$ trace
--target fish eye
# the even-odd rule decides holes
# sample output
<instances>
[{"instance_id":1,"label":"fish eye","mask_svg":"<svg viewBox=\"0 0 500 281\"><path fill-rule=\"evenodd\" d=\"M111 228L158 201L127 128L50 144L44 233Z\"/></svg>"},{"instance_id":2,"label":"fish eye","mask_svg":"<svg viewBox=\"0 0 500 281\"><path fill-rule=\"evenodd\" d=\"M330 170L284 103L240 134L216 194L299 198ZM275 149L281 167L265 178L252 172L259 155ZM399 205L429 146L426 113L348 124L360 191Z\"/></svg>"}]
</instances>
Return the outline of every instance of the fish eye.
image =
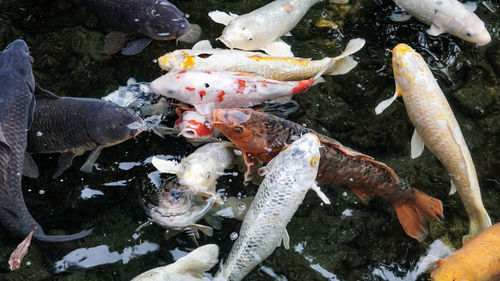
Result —
<instances>
[{"instance_id":1,"label":"fish eye","mask_svg":"<svg viewBox=\"0 0 500 281\"><path fill-rule=\"evenodd\" d=\"M249 41L253 40L253 37L249 37L248 39Z\"/></svg>"},{"instance_id":2,"label":"fish eye","mask_svg":"<svg viewBox=\"0 0 500 281\"><path fill-rule=\"evenodd\" d=\"M473 36L473 32L469 31L467 31L466 34L468 37L472 37Z\"/></svg>"},{"instance_id":3,"label":"fish eye","mask_svg":"<svg viewBox=\"0 0 500 281\"><path fill-rule=\"evenodd\" d=\"M398 63L397 61L396 64L399 68L400 64L399 61Z\"/></svg>"},{"instance_id":4,"label":"fish eye","mask_svg":"<svg viewBox=\"0 0 500 281\"><path fill-rule=\"evenodd\" d=\"M206 178L207 179L209 179L211 175L210 171L209 173L208 171Z\"/></svg>"},{"instance_id":5,"label":"fish eye","mask_svg":"<svg viewBox=\"0 0 500 281\"><path fill-rule=\"evenodd\" d=\"M318 163L319 161L318 157L313 157L310 161L310 163L311 167L315 167Z\"/></svg>"},{"instance_id":6,"label":"fish eye","mask_svg":"<svg viewBox=\"0 0 500 281\"><path fill-rule=\"evenodd\" d=\"M237 134L241 133L243 132L243 128L241 126L237 126L233 128L233 132Z\"/></svg>"}]
</instances>

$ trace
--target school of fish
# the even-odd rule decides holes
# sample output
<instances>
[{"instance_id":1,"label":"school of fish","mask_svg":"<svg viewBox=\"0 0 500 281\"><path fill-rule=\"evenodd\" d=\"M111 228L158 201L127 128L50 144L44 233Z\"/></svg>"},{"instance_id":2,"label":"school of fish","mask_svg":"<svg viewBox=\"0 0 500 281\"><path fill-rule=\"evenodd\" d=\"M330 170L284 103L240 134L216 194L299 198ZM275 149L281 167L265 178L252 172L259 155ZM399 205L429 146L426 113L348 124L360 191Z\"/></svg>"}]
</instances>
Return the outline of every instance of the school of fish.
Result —
<instances>
[{"instance_id":1,"label":"school of fish","mask_svg":"<svg viewBox=\"0 0 500 281\"><path fill-rule=\"evenodd\" d=\"M148 219L135 230L140 232L153 223L165 229L166 236L186 231L198 248L173 263L146 271L131 280L202 280L241 281L282 244L289 250L291 238L286 229L310 189L320 198L315 200L325 209L336 200L320 190L345 185L364 203L375 194L389 202L393 207L400 224L407 235L422 243L429 235L429 221L444 219L443 202L413 187L386 164L342 144L334 139L286 119L299 106L293 97L327 81L322 76L342 75L356 70L357 62L353 55L363 51L366 41L361 38L350 39L339 56L316 59L295 57L291 46L280 38L292 35L293 29L319 0L276 0L243 15L210 10L205 17L225 26L218 40L230 49L213 48L209 40L199 41L201 28L188 22L185 15L167 0L150 1L146 0L87 0L88 8L114 30L106 36L103 52L108 55L118 53L128 56L138 54L153 40L176 40L194 44L191 49L177 49L157 58L159 67L168 72L150 82L137 82L131 78L127 84L99 100L58 96L36 85L32 69L33 59L24 40L15 40L0 53L0 119L0 223L17 237L25 239L12 255L18 269L31 240L55 243L79 239L91 234L92 229L70 235L48 236L27 210L21 190L22 175L39 178L38 166L30 154L61 153L53 179L70 169L74 157L92 150L80 171L91 173L102 149L134 138L143 131L151 131L163 138L180 136L197 147L191 154L182 156L158 155L148 158L158 173L172 175L154 191L158 203L140 202ZM399 43L391 51L395 90L394 96L376 105L375 112L378 116L399 97L403 98L409 119L415 128L409 150L412 159L418 158L427 146L445 168L451 181L451 195L457 190L469 219L469 233L463 237L463 247L438 263L429 278L434 281L500 281L500 224L493 224L483 203L477 173L464 136L443 91L423 57L410 46L418 43ZM412 16L430 26L426 32L433 37L446 33L483 47L492 41L484 22L474 13L475 5L454 0L393 0L405 13L395 12L389 17L394 21L406 20ZM229 217L243 221L229 253L220 253L216 244L198 246L199 232L209 236L222 229L222 222ZM243 172L243 183L259 184L255 197L225 197L225 179L235 180ZM207 272L219 262L219 256L224 258L212 278ZM346 4L344 0L330 0L336 4ZM203 219L208 225L198 223Z\"/></svg>"}]
</instances>

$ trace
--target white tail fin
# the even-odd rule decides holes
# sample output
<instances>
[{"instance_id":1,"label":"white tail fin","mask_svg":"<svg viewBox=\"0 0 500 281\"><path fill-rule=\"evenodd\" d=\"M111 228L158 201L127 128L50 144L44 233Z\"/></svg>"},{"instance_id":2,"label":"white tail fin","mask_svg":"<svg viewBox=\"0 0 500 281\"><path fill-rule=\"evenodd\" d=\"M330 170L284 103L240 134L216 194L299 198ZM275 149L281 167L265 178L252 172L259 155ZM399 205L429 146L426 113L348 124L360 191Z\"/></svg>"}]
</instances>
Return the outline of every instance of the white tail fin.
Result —
<instances>
[{"instance_id":1,"label":"white tail fin","mask_svg":"<svg viewBox=\"0 0 500 281\"><path fill-rule=\"evenodd\" d=\"M332 59L334 65L327 70L326 74L331 75L339 75L344 74L348 72L357 65L357 62L350 56L360 50L364 46L366 41L361 38L356 38L349 41L343 53L336 57Z\"/></svg>"},{"instance_id":2,"label":"white tail fin","mask_svg":"<svg viewBox=\"0 0 500 281\"><path fill-rule=\"evenodd\" d=\"M331 60L321 71L312 78L314 82L313 82L312 86L316 85L317 84L325 82L325 80L321 77L325 72L326 71L331 68L334 64L333 60L332 62Z\"/></svg>"},{"instance_id":3,"label":"white tail fin","mask_svg":"<svg viewBox=\"0 0 500 281\"><path fill-rule=\"evenodd\" d=\"M199 247L187 255L181 258L173 264L177 270L188 273L196 277L201 278L205 272L211 268L218 262L219 248L216 244L210 244Z\"/></svg>"}]
</instances>

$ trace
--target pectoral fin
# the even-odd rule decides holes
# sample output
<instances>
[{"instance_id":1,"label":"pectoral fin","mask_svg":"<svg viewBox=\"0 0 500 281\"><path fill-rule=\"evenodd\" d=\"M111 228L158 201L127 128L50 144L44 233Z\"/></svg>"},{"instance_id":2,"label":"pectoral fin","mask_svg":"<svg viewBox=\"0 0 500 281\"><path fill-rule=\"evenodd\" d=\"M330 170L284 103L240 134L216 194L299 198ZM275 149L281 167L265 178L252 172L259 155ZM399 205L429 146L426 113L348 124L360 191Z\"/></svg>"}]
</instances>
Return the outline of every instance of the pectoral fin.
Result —
<instances>
[{"instance_id":1,"label":"pectoral fin","mask_svg":"<svg viewBox=\"0 0 500 281\"><path fill-rule=\"evenodd\" d=\"M433 24L432 24L430 28L426 31L429 35L433 36L437 36L445 32L444 30L437 26Z\"/></svg>"},{"instance_id":2,"label":"pectoral fin","mask_svg":"<svg viewBox=\"0 0 500 281\"><path fill-rule=\"evenodd\" d=\"M123 32L116 31L112 31L106 35L105 40L103 51L104 54L111 55L119 52L125 44L127 42L129 35Z\"/></svg>"},{"instance_id":3,"label":"pectoral fin","mask_svg":"<svg viewBox=\"0 0 500 281\"><path fill-rule=\"evenodd\" d=\"M262 48L261 49L265 52L270 55L284 57L292 57L294 56L291 50L291 46L286 43L280 39L279 39L275 41Z\"/></svg>"},{"instance_id":4,"label":"pectoral fin","mask_svg":"<svg viewBox=\"0 0 500 281\"><path fill-rule=\"evenodd\" d=\"M449 194L450 195L451 195L455 194L457 190L455 185L452 179L451 181L451 188Z\"/></svg>"},{"instance_id":5,"label":"pectoral fin","mask_svg":"<svg viewBox=\"0 0 500 281\"><path fill-rule=\"evenodd\" d=\"M420 156L422 153L425 147L424 140L420 134L418 133L416 129L415 129L411 139L411 158L414 159Z\"/></svg>"},{"instance_id":6,"label":"pectoral fin","mask_svg":"<svg viewBox=\"0 0 500 281\"><path fill-rule=\"evenodd\" d=\"M104 147L103 145L99 145L92 151L88 157L85 162L80 169L80 171L87 173L91 173L92 171L93 166L100 154Z\"/></svg>"},{"instance_id":7,"label":"pectoral fin","mask_svg":"<svg viewBox=\"0 0 500 281\"><path fill-rule=\"evenodd\" d=\"M25 155L23 165L23 175L32 178L38 178L39 176L39 171L37 165L31 156L28 152L25 152Z\"/></svg>"},{"instance_id":8,"label":"pectoral fin","mask_svg":"<svg viewBox=\"0 0 500 281\"><path fill-rule=\"evenodd\" d=\"M140 52L151 43L152 39L144 37L145 38L134 39L136 40L129 41L121 51L121 54L127 56L135 55L139 53Z\"/></svg>"},{"instance_id":9,"label":"pectoral fin","mask_svg":"<svg viewBox=\"0 0 500 281\"><path fill-rule=\"evenodd\" d=\"M208 15L214 22L225 25L229 24L230 21L239 16L235 14L227 14L227 13L216 10L217 11L212 11L208 13Z\"/></svg>"},{"instance_id":10,"label":"pectoral fin","mask_svg":"<svg viewBox=\"0 0 500 281\"><path fill-rule=\"evenodd\" d=\"M316 193L322 201L326 204L330 204L330 200L327 197L320 189L320 187L315 184L312 187L311 185L311 189L316 192Z\"/></svg>"},{"instance_id":11,"label":"pectoral fin","mask_svg":"<svg viewBox=\"0 0 500 281\"><path fill-rule=\"evenodd\" d=\"M213 48L209 40L204 40L197 42L192 48L193 51L212 50Z\"/></svg>"},{"instance_id":12,"label":"pectoral fin","mask_svg":"<svg viewBox=\"0 0 500 281\"><path fill-rule=\"evenodd\" d=\"M289 249L290 248L289 243L290 245L290 240L289 235L285 227L282 238L282 242L285 249Z\"/></svg>"},{"instance_id":13,"label":"pectoral fin","mask_svg":"<svg viewBox=\"0 0 500 281\"><path fill-rule=\"evenodd\" d=\"M201 114L204 115L210 115L214 109L215 107L216 106L212 103L209 103L205 104L194 104L195 109Z\"/></svg>"},{"instance_id":14,"label":"pectoral fin","mask_svg":"<svg viewBox=\"0 0 500 281\"><path fill-rule=\"evenodd\" d=\"M199 25L195 24L190 24L191 28L189 32L186 34L185 34L178 38L178 42L179 41L187 43L193 43L197 42L200 38L201 34L201 28Z\"/></svg>"},{"instance_id":15,"label":"pectoral fin","mask_svg":"<svg viewBox=\"0 0 500 281\"><path fill-rule=\"evenodd\" d=\"M70 152L66 152L61 154L58 159L58 167L56 171L53 175L52 178L55 179L58 177L66 170L70 167L71 167L73 159L75 155L76 154L74 154Z\"/></svg>"},{"instance_id":16,"label":"pectoral fin","mask_svg":"<svg viewBox=\"0 0 500 281\"><path fill-rule=\"evenodd\" d=\"M381 102L376 106L375 111L377 115L381 114L384 110L390 106L397 98L399 95L397 91L396 91L392 97Z\"/></svg>"},{"instance_id":17,"label":"pectoral fin","mask_svg":"<svg viewBox=\"0 0 500 281\"><path fill-rule=\"evenodd\" d=\"M394 11L394 13L393 11L389 17L392 21L397 22L401 22L409 20L412 16L405 12L398 12Z\"/></svg>"},{"instance_id":18,"label":"pectoral fin","mask_svg":"<svg viewBox=\"0 0 500 281\"><path fill-rule=\"evenodd\" d=\"M473 13L474 13L477 8L477 4L474 2L464 2L466 3L462 3L465 8L469 11Z\"/></svg>"}]
</instances>

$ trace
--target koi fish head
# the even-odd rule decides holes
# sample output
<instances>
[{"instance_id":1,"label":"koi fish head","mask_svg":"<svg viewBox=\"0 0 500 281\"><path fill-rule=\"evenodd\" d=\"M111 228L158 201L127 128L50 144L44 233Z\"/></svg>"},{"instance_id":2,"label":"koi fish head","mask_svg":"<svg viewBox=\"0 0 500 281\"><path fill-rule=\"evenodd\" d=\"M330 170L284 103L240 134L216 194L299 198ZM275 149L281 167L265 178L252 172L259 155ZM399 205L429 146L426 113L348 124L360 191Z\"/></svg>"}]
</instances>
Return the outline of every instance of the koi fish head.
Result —
<instances>
[{"instance_id":1,"label":"koi fish head","mask_svg":"<svg viewBox=\"0 0 500 281\"><path fill-rule=\"evenodd\" d=\"M405 91L410 89L414 85L416 76L420 73L424 72L428 68L425 62L419 53L418 53L406 44L398 44L392 51L392 60L394 77L396 82L396 88L400 91Z\"/></svg>"},{"instance_id":2,"label":"koi fish head","mask_svg":"<svg viewBox=\"0 0 500 281\"><path fill-rule=\"evenodd\" d=\"M318 136L312 133L307 133L299 139L295 141L291 144L283 148L283 150L287 150L290 148L296 149L291 153L290 157L296 160L305 159L307 163L306 167L318 168L319 164L320 154L319 150L320 142Z\"/></svg>"},{"instance_id":3,"label":"koi fish head","mask_svg":"<svg viewBox=\"0 0 500 281\"><path fill-rule=\"evenodd\" d=\"M185 111L180 119L180 121L177 126L181 134L185 137L189 139L208 138L212 135L213 130L213 126L206 116L202 115L195 111Z\"/></svg>"},{"instance_id":4,"label":"koi fish head","mask_svg":"<svg viewBox=\"0 0 500 281\"><path fill-rule=\"evenodd\" d=\"M258 29L262 28L259 23L250 17L241 16L234 20L233 20L227 25L222 34L218 39L225 44L228 48L236 48L246 50L255 50L261 48L261 40L256 36Z\"/></svg>"},{"instance_id":5,"label":"koi fish head","mask_svg":"<svg viewBox=\"0 0 500 281\"><path fill-rule=\"evenodd\" d=\"M174 68L176 63L182 63L183 59L183 54L178 51L174 51L158 58L158 65L164 70L169 71Z\"/></svg>"},{"instance_id":6,"label":"koi fish head","mask_svg":"<svg viewBox=\"0 0 500 281\"><path fill-rule=\"evenodd\" d=\"M157 94L163 96L176 99L181 101L182 92L182 88L183 83L179 83L179 79L181 79L185 71L178 72L170 72L152 81L150 85L151 90Z\"/></svg>"},{"instance_id":7,"label":"koi fish head","mask_svg":"<svg viewBox=\"0 0 500 281\"><path fill-rule=\"evenodd\" d=\"M214 110L214 126L218 129L237 146L247 152L265 152L267 145L266 135L261 133L258 129L259 127L252 118L254 111L250 109L241 109L218 109Z\"/></svg>"},{"instance_id":8,"label":"koi fish head","mask_svg":"<svg viewBox=\"0 0 500 281\"><path fill-rule=\"evenodd\" d=\"M478 46L483 46L487 44L491 41L491 37L489 33L486 29L483 21L480 20L474 13L470 13L469 15L458 20L454 18L450 19L447 23L447 28L451 34L457 37L466 41L474 43Z\"/></svg>"},{"instance_id":9,"label":"koi fish head","mask_svg":"<svg viewBox=\"0 0 500 281\"><path fill-rule=\"evenodd\" d=\"M137 16L137 23L139 27L139 32L155 40L168 40L180 37L188 32L191 28L191 27L184 15L180 10L168 1L147 1L150 2L156 2L145 6Z\"/></svg>"}]
</instances>

